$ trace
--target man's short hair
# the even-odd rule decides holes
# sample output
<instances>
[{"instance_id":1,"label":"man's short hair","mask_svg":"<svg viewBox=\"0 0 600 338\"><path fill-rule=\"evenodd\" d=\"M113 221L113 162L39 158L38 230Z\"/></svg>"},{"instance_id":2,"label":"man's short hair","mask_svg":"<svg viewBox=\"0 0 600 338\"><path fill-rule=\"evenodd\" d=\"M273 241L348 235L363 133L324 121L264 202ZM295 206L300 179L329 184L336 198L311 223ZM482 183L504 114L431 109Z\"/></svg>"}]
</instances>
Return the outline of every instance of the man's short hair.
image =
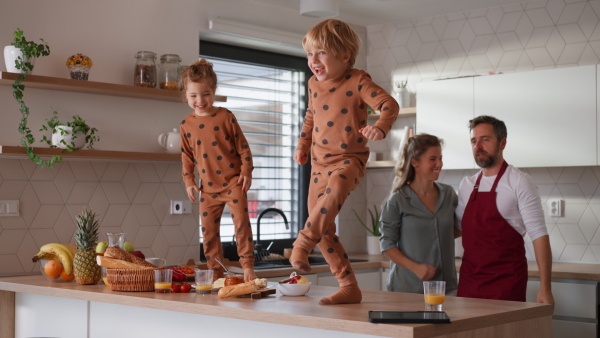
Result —
<instances>
[{"instance_id":1,"label":"man's short hair","mask_svg":"<svg viewBox=\"0 0 600 338\"><path fill-rule=\"evenodd\" d=\"M473 128L482 123L486 123L492 125L495 133L500 142L503 138L507 138L507 130L506 126L504 122L492 116L485 115L481 115L469 121L469 130L471 131Z\"/></svg>"}]
</instances>

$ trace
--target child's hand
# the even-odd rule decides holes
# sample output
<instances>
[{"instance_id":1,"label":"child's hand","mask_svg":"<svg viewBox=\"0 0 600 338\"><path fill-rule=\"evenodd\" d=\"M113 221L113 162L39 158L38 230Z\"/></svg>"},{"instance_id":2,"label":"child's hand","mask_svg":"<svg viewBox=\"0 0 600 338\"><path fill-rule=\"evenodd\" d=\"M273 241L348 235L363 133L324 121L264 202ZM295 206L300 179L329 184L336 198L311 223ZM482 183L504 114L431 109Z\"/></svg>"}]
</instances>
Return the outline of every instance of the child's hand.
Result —
<instances>
[{"instance_id":1,"label":"child's hand","mask_svg":"<svg viewBox=\"0 0 600 338\"><path fill-rule=\"evenodd\" d=\"M251 186L252 180L251 176L247 176L241 175L240 176L238 180L238 184L242 184L242 189L245 193L246 192L249 190Z\"/></svg>"},{"instance_id":2,"label":"child's hand","mask_svg":"<svg viewBox=\"0 0 600 338\"><path fill-rule=\"evenodd\" d=\"M188 198L193 202L197 201L194 193L199 193L199 189L197 186L193 185L186 188L186 191L188 195Z\"/></svg>"},{"instance_id":3,"label":"child's hand","mask_svg":"<svg viewBox=\"0 0 600 338\"><path fill-rule=\"evenodd\" d=\"M385 137L384 136L383 132L378 128L374 126L370 125L367 126L359 130L360 134L361 133L367 138L371 140L381 140Z\"/></svg>"},{"instance_id":4,"label":"child's hand","mask_svg":"<svg viewBox=\"0 0 600 338\"><path fill-rule=\"evenodd\" d=\"M308 158L307 159L307 154L300 150L296 150L294 154L293 159L297 164L302 165L306 163Z\"/></svg>"}]
</instances>

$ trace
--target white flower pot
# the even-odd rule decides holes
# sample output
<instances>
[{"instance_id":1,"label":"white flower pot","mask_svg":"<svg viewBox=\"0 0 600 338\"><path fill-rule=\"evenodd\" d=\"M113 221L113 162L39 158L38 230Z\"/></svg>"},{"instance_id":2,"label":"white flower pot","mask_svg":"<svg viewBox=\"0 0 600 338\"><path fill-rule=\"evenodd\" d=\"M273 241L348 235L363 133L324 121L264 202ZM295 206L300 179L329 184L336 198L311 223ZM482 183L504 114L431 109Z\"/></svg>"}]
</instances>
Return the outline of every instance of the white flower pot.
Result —
<instances>
[{"instance_id":1,"label":"white flower pot","mask_svg":"<svg viewBox=\"0 0 600 338\"><path fill-rule=\"evenodd\" d=\"M378 236L367 235L367 253L370 255L377 255L381 254L379 238Z\"/></svg>"},{"instance_id":2,"label":"white flower pot","mask_svg":"<svg viewBox=\"0 0 600 338\"><path fill-rule=\"evenodd\" d=\"M15 63L18 57L22 57L22 53L20 49L16 48L15 46L9 45L10 46L5 46L4 51L4 56L6 68L7 72L16 73L22 73L19 69L16 68ZM35 63L35 58L31 58L29 61L33 66ZM30 70L27 74L31 73Z\"/></svg>"},{"instance_id":3,"label":"white flower pot","mask_svg":"<svg viewBox=\"0 0 600 338\"><path fill-rule=\"evenodd\" d=\"M52 134L52 144L57 147L62 149L66 149L67 145L72 145L71 142L73 142L72 131L72 127L62 126L56 126L57 132ZM82 148L85 144L85 137L84 133L78 132L74 140L74 147L78 149ZM60 132L64 130L64 133ZM64 140L64 143L60 141Z\"/></svg>"},{"instance_id":4,"label":"white flower pot","mask_svg":"<svg viewBox=\"0 0 600 338\"><path fill-rule=\"evenodd\" d=\"M407 108L411 106L411 97L410 93L407 88L399 88L397 91L397 98L400 108Z\"/></svg>"}]
</instances>

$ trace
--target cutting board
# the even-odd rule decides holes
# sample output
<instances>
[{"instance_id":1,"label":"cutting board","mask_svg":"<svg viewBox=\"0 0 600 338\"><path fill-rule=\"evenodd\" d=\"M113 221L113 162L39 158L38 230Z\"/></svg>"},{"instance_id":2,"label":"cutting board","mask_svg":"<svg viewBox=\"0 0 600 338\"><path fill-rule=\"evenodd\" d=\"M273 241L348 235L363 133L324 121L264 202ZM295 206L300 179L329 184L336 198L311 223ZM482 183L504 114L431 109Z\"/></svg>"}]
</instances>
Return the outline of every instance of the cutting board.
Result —
<instances>
[{"instance_id":1,"label":"cutting board","mask_svg":"<svg viewBox=\"0 0 600 338\"><path fill-rule=\"evenodd\" d=\"M254 292L250 294L242 295L236 297L239 298L247 298L258 299L266 297L269 295L274 294L276 293L276 289L273 289L268 288Z\"/></svg>"}]
</instances>

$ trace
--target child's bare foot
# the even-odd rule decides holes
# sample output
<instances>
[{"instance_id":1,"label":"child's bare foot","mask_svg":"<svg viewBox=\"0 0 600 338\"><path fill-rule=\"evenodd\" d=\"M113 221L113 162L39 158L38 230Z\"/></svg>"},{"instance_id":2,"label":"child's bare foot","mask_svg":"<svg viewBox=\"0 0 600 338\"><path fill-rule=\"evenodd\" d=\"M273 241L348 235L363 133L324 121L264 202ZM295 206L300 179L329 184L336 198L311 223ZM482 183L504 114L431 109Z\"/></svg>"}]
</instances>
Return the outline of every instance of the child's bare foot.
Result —
<instances>
[{"instance_id":1,"label":"child's bare foot","mask_svg":"<svg viewBox=\"0 0 600 338\"><path fill-rule=\"evenodd\" d=\"M244 281L247 282L251 281L257 278L257 277L253 268L245 268L243 269L244 273Z\"/></svg>"},{"instance_id":2,"label":"child's bare foot","mask_svg":"<svg viewBox=\"0 0 600 338\"><path fill-rule=\"evenodd\" d=\"M338 291L331 295L327 297L322 298L319 302L320 305L347 304L351 304L360 303L362 299L362 294L360 288L356 285L354 285L341 287Z\"/></svg>"},{"instance_id":3,"label":"child's bare foot","mask_svg":"<svg viewBox=\"0 0 600 338\"><path fill-rule=\"evenodd\" d=\"M307 273L311 272L311 268L308 262L308 252L302 249L298 248L293 248L291 255L289 260L295 270L297 270L301 273Z\"/></svg>"}]
</instances>

